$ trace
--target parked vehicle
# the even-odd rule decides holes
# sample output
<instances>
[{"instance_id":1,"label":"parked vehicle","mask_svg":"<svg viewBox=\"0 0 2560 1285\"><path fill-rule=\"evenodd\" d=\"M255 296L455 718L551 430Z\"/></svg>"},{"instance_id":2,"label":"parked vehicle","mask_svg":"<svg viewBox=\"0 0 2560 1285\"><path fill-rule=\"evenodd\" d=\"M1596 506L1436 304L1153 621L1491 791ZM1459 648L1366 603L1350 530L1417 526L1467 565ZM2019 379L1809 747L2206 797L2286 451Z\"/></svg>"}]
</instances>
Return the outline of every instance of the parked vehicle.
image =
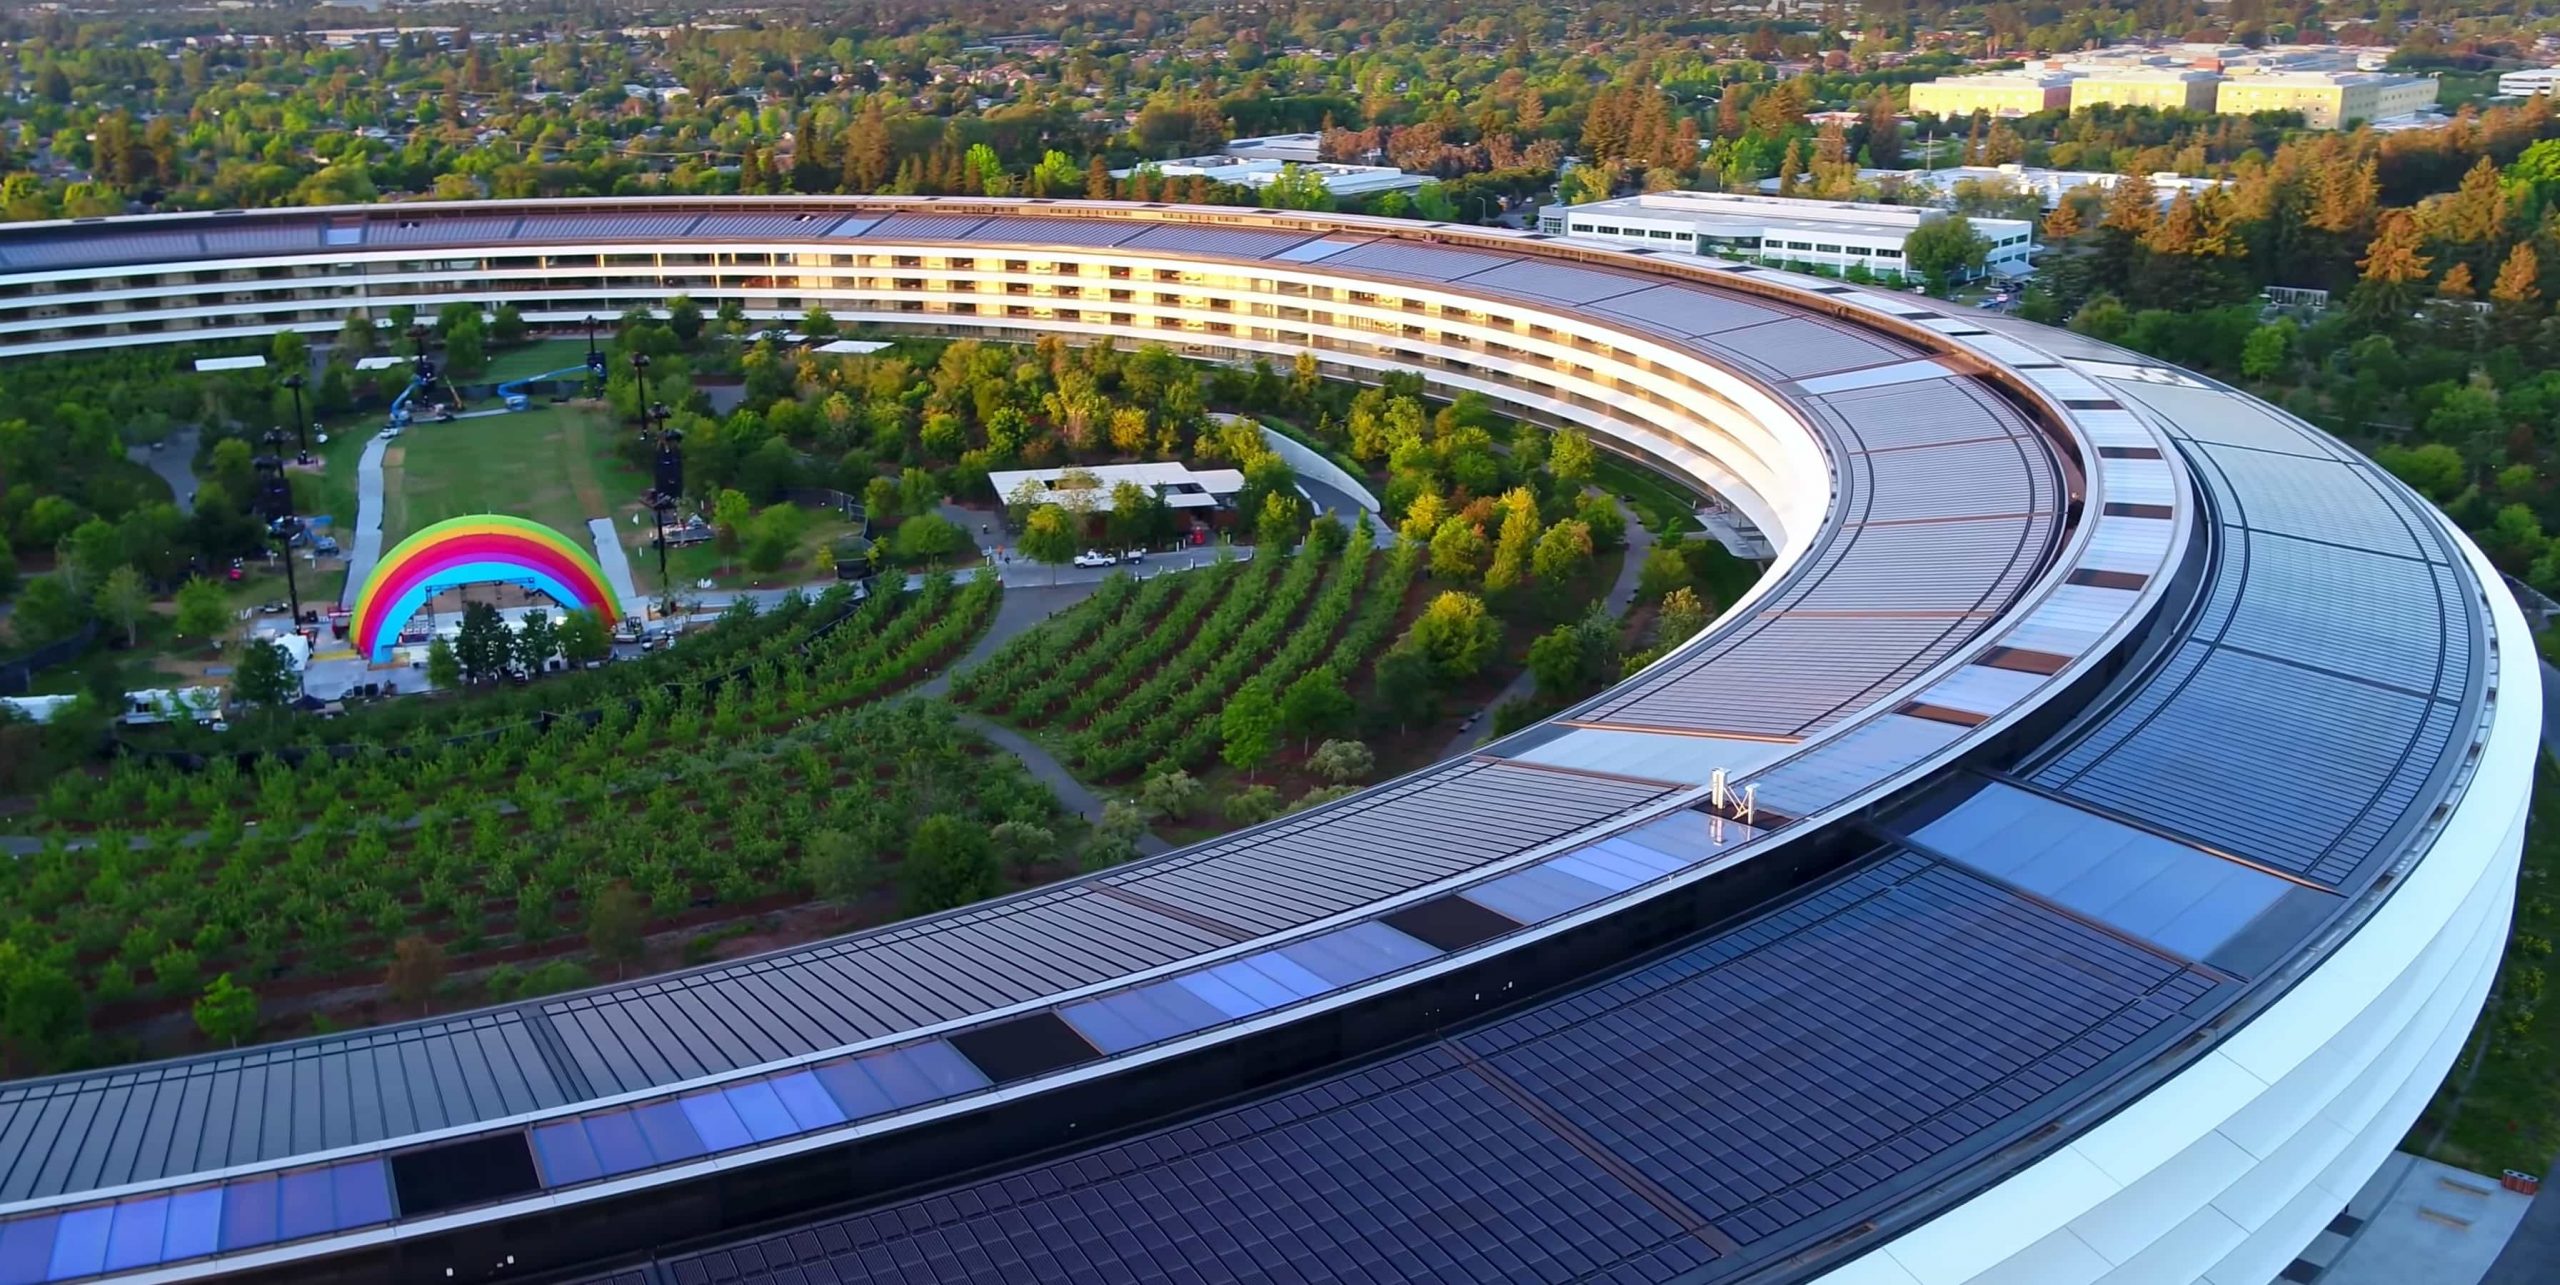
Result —
<instances>
[{"instance_id":1,"label":"parked vehicle","mask_svg":"<svg viewBox=\"0 0 2560 1285\"><path fill-rule=\"evenodd\" d=\"M1116 565L1118 560L1113 554L1102 551L1087 551L1077 555L1073 560L1073 565L1082 568L1101 568Z\"/></svg>"},{"instance_id":2,"label":"parked vehicle","mask_svg":"<svg viewBox=\"0 0 2560 1285\"><path fill-rule=\"evenodd\" d=\"M1126 551L1121 555L1121 560L1130 563L1138 563L1145 560L1145 550L1134 548Z\"/></svg>"}]
</instances>

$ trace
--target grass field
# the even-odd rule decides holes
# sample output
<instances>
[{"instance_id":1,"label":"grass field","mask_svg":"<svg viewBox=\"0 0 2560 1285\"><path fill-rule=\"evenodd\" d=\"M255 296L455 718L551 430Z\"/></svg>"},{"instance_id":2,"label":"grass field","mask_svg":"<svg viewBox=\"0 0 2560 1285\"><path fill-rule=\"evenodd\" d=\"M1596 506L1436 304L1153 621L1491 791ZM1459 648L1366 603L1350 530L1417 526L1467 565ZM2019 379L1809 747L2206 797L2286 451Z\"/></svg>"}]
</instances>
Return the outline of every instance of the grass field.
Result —
<instances>
[{"instance_id":1,"label":"grass field","mask_svg":"<svg viewBox=\"0 0 2560 1285\"><path fill-rule=\"evenodd\" d=\"M544 340L493 354L484 375L479 378L488 381L505 381L582 365L588 348L583 338Z\"/></svg>"},{"instance_id":2,"label":"grass field","mask_svg":"<svg viewBox=\"0 0 2560 1285\"><path fill-rule=\"evenodd\" d=\"M385 456L386 509L383 526L386 547L421 527L447 518L475 513L504 513L548 525L574 539L583 537L588 519L633 509L646 482L608 453L613 428L602 412L591 408L539 405L525 412L417 424Z\"/></svg>"}]
</instances>

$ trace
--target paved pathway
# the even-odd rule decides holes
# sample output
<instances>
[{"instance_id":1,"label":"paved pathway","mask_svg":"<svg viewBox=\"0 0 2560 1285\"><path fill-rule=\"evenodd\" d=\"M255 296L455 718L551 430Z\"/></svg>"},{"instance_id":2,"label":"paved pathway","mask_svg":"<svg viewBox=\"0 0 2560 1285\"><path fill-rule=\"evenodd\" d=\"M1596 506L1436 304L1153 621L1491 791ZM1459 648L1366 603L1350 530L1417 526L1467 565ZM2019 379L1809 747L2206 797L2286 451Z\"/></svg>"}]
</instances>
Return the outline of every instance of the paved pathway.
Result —
<instances>
[{"instance_id":1,"label":"paved pathway","mask_svg":"<svg viewBox=\"0 0 2560 1285\"><path fill-rule=\"evenodd\" d=\"M1654 536L1624 503L1611 497L1625 522L1626 538L1620 570L1604 601L1610 614L1623 618L1633 604L1643 563L1655 542ZM1535 676L1525 667L1482 711L1466 720L1441 757L1454 757L1492 739L1492 712L1507 702L1535 695Z\"/></svg>"},{"instance_id":2,"label":"paved pathway","mask_svg":"<svg viewBox=\"0 0 2560 1285\"><path fill-rule=\"evenodd\" d=\"M959 722L1020 759L1033 776L1050 787L1062 803L1092 822L1100 823L1105 801L1036 742L1011 728L963 710L959 715ZM1150 856L1171 850L1171 845L1151 832L1141 832L1136 843L1141 856Z\"/></svg>"},{"instance_id":3,"label":"paved pathway","mask_svg":"<svg viewBox=\"0 0 2560 1285\"><path fill-rule=\"evenodd\" d=\"M627 613L637 613L645 601L636 588L625 548L619 540L617 528L610 517L591 518L588 524L601 568L610 586Z\"/></svg>"},{"instance_id":4,"label":"paved pathway","mask_svg":"<svg viewBox=\"0 0 2560 1285\"><path fill-rule=\"evenodd\" d=\"M358 466L357 505L350 527L352 537L347 546L347 572L340 602L341 607L349 607L382 553L382 519L385 503L383 458L391 443L377 436L365 444Z\"/></svg>"},{"instance_id":5,"label":"paved pathway","mask_svg":"<svg viewBox=\"0 0 2560 1285\"><path fill-rule=\"evenodd\" d=\"M173 431L156 451L144 444L128 447L128 458L147 467L166 482L171 490L174 504L182 514L193 515L198 484L191 463L199 445L199 430L190 425Z\"/></svg>"}]
</instances>

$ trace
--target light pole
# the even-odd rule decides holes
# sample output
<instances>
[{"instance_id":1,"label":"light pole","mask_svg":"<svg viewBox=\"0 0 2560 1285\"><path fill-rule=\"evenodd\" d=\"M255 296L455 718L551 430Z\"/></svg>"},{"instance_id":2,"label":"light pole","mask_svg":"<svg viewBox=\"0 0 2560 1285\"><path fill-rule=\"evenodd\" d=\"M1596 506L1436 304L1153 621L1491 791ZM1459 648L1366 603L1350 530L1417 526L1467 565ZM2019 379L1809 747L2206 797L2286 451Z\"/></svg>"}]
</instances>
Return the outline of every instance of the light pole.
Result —
<instances>
[{"instance_id":1,"label":"light pole","mask_svg":"<svg viewBox=\"0 0 2560 1285\"><path fill-rule=\"evenodd\" d=\"M310 422L305 414L302 393L306 380L304 373L296 372L286 376L280 383L292 392L297 426L298 462L306 464L311 462L309 435Z\"/></svg>"},{"instance_id":2,"label":"light pole","mask_svg":"<svg viewBox=\"0 0 2560 1285\"><path fill-rule=\"evenodd\" d=\"M285 474L281 453L285 436L281 429L272 429L261 438L269 451L252 461L260 481L256 508L267 520L268 530L280 543L288 581L289 603L293 628L298 633L303 623L299 602L298 581L293 562L293 542L302 533L302 524L295 512L288 479Z\"/></svg>"},{"instance_id":3,"label":"light pole","mask_svg":"<svg viewBox=\"0 0 2560 1285\"><path fill-rule=\"evenodd\" d=\"M605 378L605 362L596 345L596 317L589 315L583 319L587 338L587 349L586 364L590 374L591 395L602 397Z\"/></svg>"},{"instance_id":4,"label":"light pole","mask_svg":"<svg viewBox=\"0 0 2560 1285\"><path fill-rule=\"evenodd\" d=\"M681 493L682 460L680 452L681 432L668 427L669 408L660 402L644 408L644 424L650 416L656 419L656 457L654 462L653 487L648 497L655 527L657 556L663 597L662 616L672 615L673 597L666 526Z\"/></svg>"}]
</instances>

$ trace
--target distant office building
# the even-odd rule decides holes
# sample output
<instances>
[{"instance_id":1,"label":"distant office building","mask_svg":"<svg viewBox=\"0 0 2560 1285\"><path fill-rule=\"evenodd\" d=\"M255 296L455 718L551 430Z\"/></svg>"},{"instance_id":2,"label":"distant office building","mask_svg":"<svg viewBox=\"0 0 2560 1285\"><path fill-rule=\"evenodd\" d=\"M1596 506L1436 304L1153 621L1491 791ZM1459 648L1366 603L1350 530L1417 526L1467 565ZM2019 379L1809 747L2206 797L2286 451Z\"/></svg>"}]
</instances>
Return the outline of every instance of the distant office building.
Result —
<instances>
[{"instance_id":1,"label":"distant office building","mask_svg":"<svg viewBox=\"0 0 2560 1285\"><path fill-rule=\"evenodd\" d=\"M1902 198L1941 202L1951 199L1959 183L1974 182L1999 192L2035 195L2042 209L2050 211L2070 195L2083 189L2104 194L2123 179L2115 172L2057 170L2006 164L1994 167L1970 166L1930 169L1859 169L1859 181L1887 188L1900 187ZM2156 172L2149 177L2163 209L2182 191L2198 194L2227 184L2229 180L2181 176L2173 172ZM1782 184L1775 177L1759 181L1759 190L1773 195Z\"/></svg>"},{"instance_id":2,"label":"distant office building","mask_svg":"<svg viewBox=\"0 0 2560 1285\"><path fill-rule=\"evenodd\" d=\"M2072 81L2069 102L2073 111L2104 105L2127 108L2212 112L2220 77L2212 71L2164 67L2143 67L2095 72Z\"/></svg>"},{"instance_id":3,"label":"distant office building","mask_svg":"<svg viewBox=\"0 0 2560 1285\"><path fill-rule=\"evenodd\" d=\"M1914 115L1933 114L1943 118L1963 118L1981 112L1997 117L2014 117L2067 108L2070 104L2072 77L2057 72L2024 71L1941 78L1911 86L1910 109Z\"/></svg>"},{"instance_id":4,"label":"distant office building","mask_svg":"<svg viewBox=\"0 0 2560 1285\"><path fill-rule=\"evenodd\" d=\"M1951 216L1941 209L1736 194L1673 191L1612 199L1541 211L1541 230L1552 233L1775 264L1806 263L1838 271L1858 267L1891 279L1906 275L1905 242L1922 225ZM1995 275L2022 275L2029 270L2033 225L2020 219L1975 218L1972 226L1991 245L1986 270Z\"/></svg>"},{"instance_id":5,"label":"distant office building","mask_svg":"<svg viewBox=\"0 0 2560 1285\"><path fill-rule=\"evenodd\" d=\"M1261 188L1272 184L1288 166L1321 179L1327 191L1338 197L1358 197L1417 189L1431 180L1429 175L1408 173L1396 167L1296 161L1228 155L1217 155L1174 159L1154 163L1154 169L1164 177L1202 176L1217 182ZM1112 171L1115 177L1125 178L1136 173L1135 169Z\"/></svg>"},{"instance_id":6,"label":"distant office building","mask_svg":"<svg viewBox=\"0 0 2560 1285\"><path fill-rule=\"evenodd\" d=\"M1241 138L1229 141L1222 150L1228 156L1309 164L1320 161L1321 135L1314 133L1293 133L1252 138Z\"/></svg>"},{"instance_id":7,"label":"distant office building","mask_svg":"<svg viewBox=\"0 0 2560 1285\"><path fill-rule=\"evenodd\" d=\"M2433 78L2358 72L2277 72L2233 77L2220 83L2216 107L2223 114L2250 114L2269 111L2301 112L2310 128L2339 130L2357 122L2379 122L2418 113L2435 104L2439 83Z\"/></svg>"},{"instance_id":8,"label":"distant office building","mask_svg":"<svg viewBox=\"0 0 2560 1285\"><path fill-rule=\"evenodd\" d=\"M2515 97L2530 97L2551 94L2560 82L2560 68L2536 68L2505 73L2498 78L2497 90L2500 95Z\"/></svg>"}]
</instances>

